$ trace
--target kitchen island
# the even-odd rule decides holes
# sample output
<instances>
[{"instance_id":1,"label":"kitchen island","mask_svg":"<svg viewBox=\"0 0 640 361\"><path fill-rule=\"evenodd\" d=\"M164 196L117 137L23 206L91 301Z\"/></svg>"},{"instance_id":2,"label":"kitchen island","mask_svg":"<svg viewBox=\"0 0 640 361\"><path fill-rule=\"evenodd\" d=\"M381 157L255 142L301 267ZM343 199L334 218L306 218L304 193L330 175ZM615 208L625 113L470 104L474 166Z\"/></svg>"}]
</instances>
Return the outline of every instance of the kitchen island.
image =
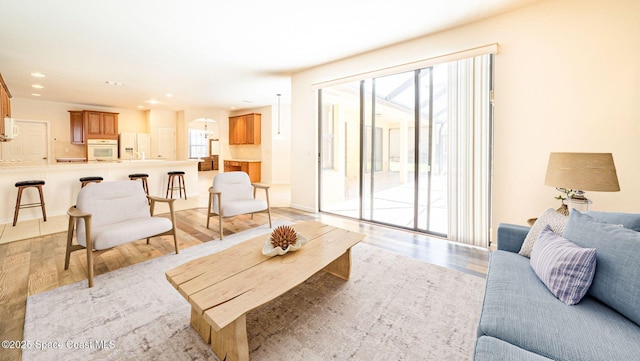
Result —
<instances>
[{"instance_id":1,"label":"kitchen island","mask_svg":"<svg viewBox=\"0 0 640 361\"><path fill-rule=\"evenodd\" d=\"M127 180L130 173L149 173L148 183L150 195L164 197L166 190L168 177L167 171L185 171L185 182L188 198L197 196L197 183L198 179L197 160L170 161L166 160L124 160L109 162L60 163L46 164L23 162L0 162L0 201L2 205L0 212L0 223L12 223L17 193L15 182L29 180L43 180L47 183L43 188L47 217L67 214L67 209L75 203L81 184L78 178L92 176L104 177L104 181ZM18 222L42 217L40 208L26 208L20 210ZM38 202L38 193L32 189L28 189L23 192L22 204ZM177 197L176 191L173 197Z\"/></svg>"}]
</instances>

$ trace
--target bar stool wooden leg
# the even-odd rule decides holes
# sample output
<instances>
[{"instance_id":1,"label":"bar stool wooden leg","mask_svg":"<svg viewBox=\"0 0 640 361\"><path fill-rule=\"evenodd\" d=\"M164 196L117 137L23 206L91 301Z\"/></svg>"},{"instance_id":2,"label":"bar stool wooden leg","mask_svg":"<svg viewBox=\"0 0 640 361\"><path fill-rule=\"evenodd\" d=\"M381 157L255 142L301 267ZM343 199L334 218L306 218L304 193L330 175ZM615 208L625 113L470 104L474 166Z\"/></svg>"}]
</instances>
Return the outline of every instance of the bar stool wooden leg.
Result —
<instances>
[{"instance_id":1,"label":"bar stool wooden leg","mask_svg":"<svg viewBox=\"0 0 640 361\"><path fill-rule=\"evenodd\" d=\"M20 207L22 192L24 188L25 187L18 187L18 191L16 205L14 214L13 225L14 226L16 225Z\"/></svg>"},{"instance_id":2,"label":"bar stool wooden leg","mask_svg":"<svg viewBox=\"0 0 640 361\"><path fill-rule=\"evenodd\" d=\"M43 194L43 190L41 185L40 185L38 186L37 186L39 193L41 208L43 216L43 220L45 223L47 219L46 214L45 204Z\"/></svg>"},{"instance_id":3,"label":"bar stool wooden leg","mask_svg":"<svg viewBox=\"0 0 640 361\"><path fill-rule=\"evenodd\" d=\"M182 197L182 192L184 189L184 197L186 201L187 199L186 187L184 177L183 175L179 175L179 181L180 193L180 197Z\"/></svg>"},{"instance_id":4,"label":"bar stool wooden leg","mask_svg":"<svg viewBox=\"0 0 640 361\"><path fill-rule=\"evenodd\" d=\"M168 180L166 193L165 198L169 198L169 193L171 189L171 198L173 198L173 191L172 186L173 176L169 175Z\"/></svg>"}]
</instances>

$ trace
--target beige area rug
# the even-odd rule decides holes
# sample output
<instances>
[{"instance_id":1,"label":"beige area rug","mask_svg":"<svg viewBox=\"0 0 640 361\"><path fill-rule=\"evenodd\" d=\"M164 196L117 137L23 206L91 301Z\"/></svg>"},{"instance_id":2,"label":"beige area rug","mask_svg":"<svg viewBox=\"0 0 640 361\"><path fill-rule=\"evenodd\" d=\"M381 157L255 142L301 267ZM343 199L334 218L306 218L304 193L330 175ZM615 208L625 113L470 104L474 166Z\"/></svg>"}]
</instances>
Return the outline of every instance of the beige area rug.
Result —
<instances>
[{"instance_id":1,"label":"beige area rug","mask_svg":"<svg viewBox=\"0 0 640 361\"><path fill-rule=\"evenodd\" d=\"M351 279L346 282L323 272L316 274L306 282L279 298L251 312L246 316L251 360L468 360L472 355L484 288L484 279L401 256L361 243L354 247ZM25 323L23 360L217 360L216 356L189 325L190 306L166 280L164 272L185 262L223 249L271 230L261 227L183 250L179 255L169 255L98 276L91 290L84 281L28 297Z\"/></svg>"}]
</instances>

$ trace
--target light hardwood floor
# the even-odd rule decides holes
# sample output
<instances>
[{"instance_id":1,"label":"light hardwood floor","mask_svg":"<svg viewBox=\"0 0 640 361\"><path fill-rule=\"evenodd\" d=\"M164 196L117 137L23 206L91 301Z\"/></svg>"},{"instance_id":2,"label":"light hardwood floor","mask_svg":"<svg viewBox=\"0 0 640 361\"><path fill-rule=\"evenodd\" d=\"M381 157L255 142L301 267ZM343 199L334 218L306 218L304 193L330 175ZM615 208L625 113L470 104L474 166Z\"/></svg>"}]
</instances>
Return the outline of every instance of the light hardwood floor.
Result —
<instances>
[{"instance_id":1,"label":"light hardwood floor","mask_svg":"<svg viewBox=\"0 0 640 361\"><path fill-rule=\"evenodd\" d=\"M0 245L0 340L22 340L23 334L27 297L41 292L86 279L86 254L83 250L72 253L70 270L64 271L66 232L59 232ZM398 253L404 254L421 260L481 277L485 277L489 255L488 251L457 244L415 233L403 231L325 214L312 214L285 207L272 208L273 219L290 221L315 220L343 228L363 233L367 236L363 242ZM152 238L149 246L142 240L100 252L95 259L96 276L101 274L157 257L173 253L173 240L171 236ZM205 242L219 242L215 224L210 230L206 228L206 208L198 208L177 211L177 225L179 229L179 248L183 249ZM248 214L224 220L225 236L234 233L268 223L266 213L255 214L254 220ZM20 350L0 349L0 360L19 360L22 356Z\"/></svg>"}]
</instances>

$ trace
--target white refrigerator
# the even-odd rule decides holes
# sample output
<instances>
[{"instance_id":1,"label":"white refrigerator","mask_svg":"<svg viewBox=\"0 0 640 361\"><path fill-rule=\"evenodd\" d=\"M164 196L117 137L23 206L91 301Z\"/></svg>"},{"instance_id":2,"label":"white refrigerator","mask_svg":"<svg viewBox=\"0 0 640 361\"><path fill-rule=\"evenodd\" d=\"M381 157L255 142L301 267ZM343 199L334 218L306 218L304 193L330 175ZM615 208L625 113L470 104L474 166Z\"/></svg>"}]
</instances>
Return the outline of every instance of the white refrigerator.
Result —
<instances>
[{"instance_id":1,"label":"white refrigerator","mask_svg":"<svg viewBox=\"0 0 640 361\"><path fill-rule=\"evenodd\" d=\"M146 133L119 133L119 158L122 160L141 160L150 158L151 143L150 134Z\"/></svg>"}]
</instances>

